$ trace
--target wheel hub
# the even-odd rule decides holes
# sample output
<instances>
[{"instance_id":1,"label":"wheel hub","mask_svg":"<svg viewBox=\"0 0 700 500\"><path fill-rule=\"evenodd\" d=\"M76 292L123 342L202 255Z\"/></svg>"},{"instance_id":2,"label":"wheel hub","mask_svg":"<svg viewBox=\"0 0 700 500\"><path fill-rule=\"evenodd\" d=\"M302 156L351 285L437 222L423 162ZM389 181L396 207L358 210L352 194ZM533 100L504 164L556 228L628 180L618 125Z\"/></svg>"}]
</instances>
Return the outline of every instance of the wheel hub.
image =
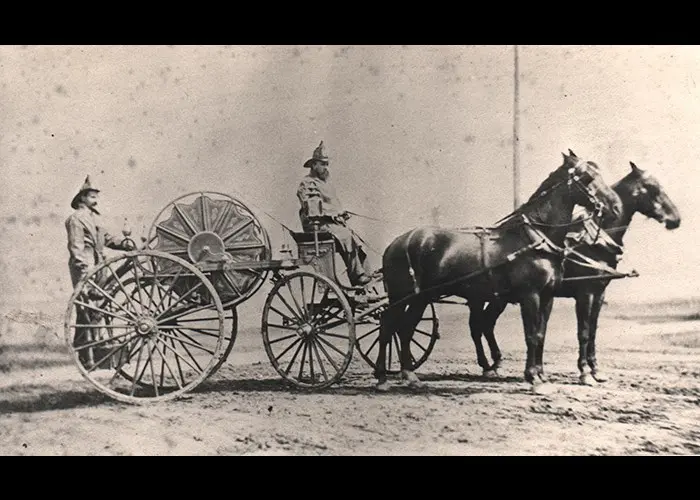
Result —
<instances>
[{"instance_id":1,"label":"wheel hub","mask_svg":"<svg viewBox=\"0 0 700 500\"><path fill-rule=\"evenodd\" d=\"M312 325L308 323L304 323L297 328L297 334L303 339L307 338L312 335L315 330L315 329Z\"/></svg>"},{"instance_id":2,"label":"wheel hub","mask_svg":"<svg viewBox=\"0 0 700 500\"><path fill-rule=\"evenodd\" d=\"M137 333L144 336L148 335L157 331L157 323L153 318L149 317L143 317L139 318L136 324L136 329Z\"/></svg>"}]
</instances>

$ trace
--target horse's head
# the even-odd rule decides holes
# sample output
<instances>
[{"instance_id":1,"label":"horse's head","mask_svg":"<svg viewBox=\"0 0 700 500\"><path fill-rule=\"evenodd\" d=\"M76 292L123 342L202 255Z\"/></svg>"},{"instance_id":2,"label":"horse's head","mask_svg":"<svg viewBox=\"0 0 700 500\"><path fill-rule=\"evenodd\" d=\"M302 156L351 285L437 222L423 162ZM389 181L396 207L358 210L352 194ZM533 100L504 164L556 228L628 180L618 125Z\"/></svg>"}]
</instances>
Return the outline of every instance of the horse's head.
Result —
<instances>
[{"instance_id":1,"label":"horse's head","mask_svg":"<svg viewBox=\"0 0 700 500\"><path fill-rule=\"evenodd\" d=\"M629 184L629 193L633 200L633 209L638 212L661 223L664 223L667 229L675 229L679 227L681 221L681 217L679 211L673 201L670 199L657 179L647 172L639 168L631 161L631 172L625 177L625 181Z\"/></svg>"},{"instance_id":2,"label":"horse's head","mask_svg":"<svg viewBox=\"0 0 700 500\"><path fill-rule=\"evenodd\" d=\"M574 203L597 212L602 215L603 210L617 217L622 214L623 206L620 197L605 181L598 165L591 161L587 161L579 158L569 149L569 155L562 153L565 162L559 170L567 177L566 182L570 189Z\"/></svg>"}]
</instances>

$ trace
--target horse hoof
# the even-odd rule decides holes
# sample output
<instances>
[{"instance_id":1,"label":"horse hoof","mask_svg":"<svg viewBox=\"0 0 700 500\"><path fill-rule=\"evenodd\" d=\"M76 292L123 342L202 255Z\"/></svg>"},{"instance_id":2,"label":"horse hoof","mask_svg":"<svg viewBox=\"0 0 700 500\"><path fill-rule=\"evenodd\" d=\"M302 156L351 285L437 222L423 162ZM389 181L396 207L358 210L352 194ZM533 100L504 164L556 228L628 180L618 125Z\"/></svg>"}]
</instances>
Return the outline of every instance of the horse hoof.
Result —
<instances>
[{"instance_id":1,"label":"horse hoof","mask_svg":"<svg viewBox=\"0 0 700 500\"><path fill-rule=\"evenodd\" d=\"M583 374L581 374L579 378L582 385L591 386L596 386L597 384L596 378L591 374L587 373Z\"/></svg>"},{"instance_id":2,"label":"horse hoof","mask_svg":"<svg viewBox=\"0 0 700 500\"><path fill-rule=\"evenodd\" d=\"M555 392L556 388L552 384L546 383L540 383L532 385L532 391L535 395L539 395L544 396L549 395Z\"/></svg>"},{"instance_id":3,"label":"horse hoof","mask_svg":"<svg viewBox=\"0 0 700 500\"><path fill-rule=\"evenodd\" d=\"M390 384L387 382L382 382L375 385L375 389L379 392L388 392L390 389Z\"/></svg>"},{"instance_id":4,"label":"horse hoof","mask_svg":"<svg viewBox=\"0 0 700 500\"><path fill-rule=\"evenodd\" d=\"M497 378L498 376L497 370L493 369L488 369L490 370L484 370L483 372L483 376L486 378Z\"/></svg>"},{"instance_id":5,"label":"horse hoof","mask_svg":"<svg viewBox=\"0 0 700 500\"><path fill-rule=\"evenodd\" d=\"M596 381L601 383L609 381L609 377L605 374L601 372L592 372L592 376Z\"/></svg>"}]
</instances>

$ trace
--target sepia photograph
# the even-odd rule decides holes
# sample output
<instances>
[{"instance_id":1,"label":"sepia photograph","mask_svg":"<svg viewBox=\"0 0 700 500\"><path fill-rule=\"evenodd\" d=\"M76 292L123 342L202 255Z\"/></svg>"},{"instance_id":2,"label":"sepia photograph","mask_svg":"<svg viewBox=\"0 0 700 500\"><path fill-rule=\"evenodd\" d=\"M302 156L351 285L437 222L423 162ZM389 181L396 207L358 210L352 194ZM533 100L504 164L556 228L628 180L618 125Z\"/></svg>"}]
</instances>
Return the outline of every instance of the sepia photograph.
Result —
<instances>
[{"instance_id":1,"label":"sepia photograph","mask_svg":"<svg viewBox=\"0 0 700 500\"><path fill-rule=\"evenodd\" d=\"M700 45L0 45L0 282L0 456L684 456L700 454L700 216L700 142Z\"/></svg>"}]
</instances>

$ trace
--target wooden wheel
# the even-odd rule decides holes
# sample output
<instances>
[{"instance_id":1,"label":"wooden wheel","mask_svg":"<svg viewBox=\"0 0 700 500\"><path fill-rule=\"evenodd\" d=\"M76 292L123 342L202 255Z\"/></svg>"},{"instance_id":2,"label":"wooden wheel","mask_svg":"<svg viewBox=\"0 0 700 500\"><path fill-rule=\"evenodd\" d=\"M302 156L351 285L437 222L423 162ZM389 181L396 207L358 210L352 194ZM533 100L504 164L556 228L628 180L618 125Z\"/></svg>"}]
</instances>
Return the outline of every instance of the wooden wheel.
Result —
<instances>
[{"instance_id":1,"label":"wooden wheel","mask_svg":"<svg viewBox=\"0 0 700 500\"><path fill-rule=\"evenodd\" d=\"M215 366L211 371L209 375L210 376L217 372L220 367L228 358L234 346L237 335L238 323L237 310L235 305L231 305L224 308L224 348L223 354ZM133 286L135 281L132 277L123 281L124 288L130 291L132 300L138 297L138 288ZM124 372L120 374L127 379L132 380L128 373ZM167 288L161 284L157 285L163 290ZM175 294L174 290L169 293Z\"/></svg>"},{"instance_id":2,"label":"wooden wheel","mask_svg":"<svg viewBox=\"0 0 700 500\"><path fill-rule=\"evenodd\" d=\"M262 316L262 335L266 352L275 370L285 379L298 387L309 388L325 388L337 382L344 374L350 363L355 342L355 333L353 315L349 302L339 286L328 278L314 272L296 271L277 280L267 297Z\"/></svg>"},{"instance_id":3,"label":"wooden wheel","mask_svg":"<svg viewBox=\"0 0 700 500\"><path fill-rule=\"evenodd\" d=\"M98 265L77 285L70 299L65 318L65 339L82 375L100 391L119 401L138 404L174 399L193 389L206 379L219 365L224 353L224 310L216 290L208 278L193 265L178 257L154 250L140 250L122 254ZM180 287L182 281L192 286L183 292Z\"/></svg>"},{"instance_id":4,"label":"wooden wheel","mask_svg":"<svg viewBox=\"0 0 700 500\"><path fill-rule=\"evenodd\" d=\"M156 217L149 230L147 240L149 248L169 253L196 263L209 254L225 253L235 262L263 261L271 259L272 253L268 234L255 215L246 205L227 194L206 191L186 194L174 200L164 207ZM244 269L221 272L210 278L224 304L239 304L253 295L265 281L269 271L265 270Z\"/></svg>"},{"instance_id":5,"label":"wooden wheel","mask_svg":"<svg viewBox=\"0 0 700 500\"><path fill-rule=\"evenodd\" d=\"M433 304L429 303L414 331L414 335L411 342L411 354L413 362L413 370L419 368L429 357L439 336L439 320ZM379 335L380 323L379 319L382 308L364 318L356 322L356 346L362 358L374 369L379 348ZM388 344L386 358L388 374L400 374L400 362L401 346L398 334L394 333L392 341Z\"/></svg>"}]
</instances>

